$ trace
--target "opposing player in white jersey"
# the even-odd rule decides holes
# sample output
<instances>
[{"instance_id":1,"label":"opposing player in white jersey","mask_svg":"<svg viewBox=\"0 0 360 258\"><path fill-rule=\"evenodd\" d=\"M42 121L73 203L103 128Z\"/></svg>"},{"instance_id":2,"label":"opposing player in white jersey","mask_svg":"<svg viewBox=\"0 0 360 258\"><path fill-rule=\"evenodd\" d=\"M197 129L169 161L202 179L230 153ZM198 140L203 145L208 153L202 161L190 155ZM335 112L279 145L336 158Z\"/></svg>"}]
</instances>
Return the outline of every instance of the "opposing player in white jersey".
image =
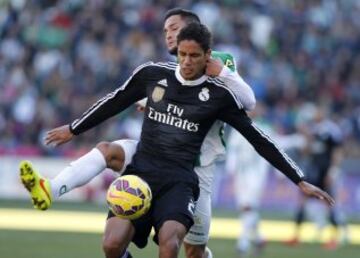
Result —
<instances>
[{"instance_id":1,"label":"opposing player in white jersey","mask_svg":"<svg viewBox=\"0 0 360 258\"><path fill-rule=\"evenodd\" d=\"M234 177L234 182L235 198L237 206L240 211L240 218L242 226L242 231L238 238L236 246L237 251L242 255L248 255L252 248L255 256L259 253L265 245L265 241L260 234L259 229L259 224L260 218L259 209L263 192L266 185L267 174L271 166L268 162L259 155L244 137L232 129L230 132L228 140L226 162L226 170L230 175ZM276 134L270 124L263 118L265 114L265 106L260 102L258 102L256 108L250 113L256 125L268 135L270 135L281 149L299 148L304 147L306 140L302 135L294 134L285 136Z\"/></svg>"},{"instance_id":2,"label":"opposing player in white jersey","mask_svg":"<svg viewBox=\"0 0 360 258\"><path fill-rule=\"evenodd\" d=\"M56 199L63 194L87 183L93 178L102 172L106 167L122 173L130 162L133 155L136 149L137 141L128 139L111 142L101 142L92 150L79 159L73 162L63 170L53 179L49 180L39 177L34 180L39 182L39 187L35 187L30 190L35 208L45 210L50 207L52 200ZM223 123L218 121L213 126L208 133L201 148L201 153L195 171L199 177L200 187L200 194L194 216L195 223L190 229L184 240L184 244L187 258L195 258L212 257L211 251L206 246L208 241L211 216L211 190L215 167L215 161L224 157L225 150L222 138L223 130ZM224 53L214 51L211 56L215 57L208 64L206 74L212 76L220 76L228 86L235 85L241 85L241 88L237 86L237 96L245 109L250 110L254 108L255 104L255 98L252 90L235 71L235 63L231 55ZM200 22L199 18L192 12L181 9L173 9L166 13L165 19L164 30L166 43L169 50L170 54L176 54L177 50L177 42L176 37L180 30L188 24L192 22ZM58 145L69 141L73 137L67 134L68 128L60 127L49 132L46 137L46 143ZM112 245L112 239L105 231L104 244L104 249ZM113 221L107 220L108 228L116 228L116 222L112 225ZM27 161L20 166L32 166ZM23 178L23 182L29 179Z\"/></svg>"}]
</instances>

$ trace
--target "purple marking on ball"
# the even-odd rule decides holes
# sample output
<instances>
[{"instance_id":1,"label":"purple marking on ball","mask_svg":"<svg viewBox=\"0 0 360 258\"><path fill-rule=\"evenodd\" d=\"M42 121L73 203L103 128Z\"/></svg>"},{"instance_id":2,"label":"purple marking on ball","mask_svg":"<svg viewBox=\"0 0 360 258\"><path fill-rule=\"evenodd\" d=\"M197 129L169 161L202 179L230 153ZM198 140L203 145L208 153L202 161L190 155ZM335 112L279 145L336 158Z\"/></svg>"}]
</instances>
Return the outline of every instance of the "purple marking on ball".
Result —
<instances>
[{"instance_id":1,"label":"purple marking on ball","mask_svg":"<svg viewBox=\"0 0 360 258\"><path fill-rule=\"evenodd\" d=\"M119 191L122 191L123 187L122 184L122 180L119 180L115 181L115 189Z\"/></svg>"},{"instance_id":2,"label":"purple marking on ball","mask_svg":"<svg viewBox=\"0 0 360 258\"><path fill-rule=\"evenodd\" d=\"M136 189L129 187L131 188L127 188L126 191L126 192L131 194L137 196L137 192Z\"/></svg>"},{"instance_id":3,"label":"purple marking on ball","mask_svg":"<svg viewBox=\"0 0 360 258\"><path fill-rule=\"evenodd\" d=\"M120 214L120 215L124 214L124 211L121 206L113 205L115 206L112 206L113 209L116 214Z\"/></svg>"},{"instance_id":4,"label":"purple marking on ball","mask_svg":"<svg viewBox=\"0 0 360 258\"><path fill-rule=\"evenodd\" d=\"M123 179L124 180L121 180L123 184L123 189L126 190L129 186L129 182L127 180Z\"/></svg>"},{"instance_id":5,"label":"purple marking on ball","mask_svg":"<svg viewBox=\"0 0 360 258\"><path fill-rule=\"evenodd\" d=\"M125 217L126 216L132 215L137 211L132 210L128 210L124 212Z\"/></svg>"}]
</instances>

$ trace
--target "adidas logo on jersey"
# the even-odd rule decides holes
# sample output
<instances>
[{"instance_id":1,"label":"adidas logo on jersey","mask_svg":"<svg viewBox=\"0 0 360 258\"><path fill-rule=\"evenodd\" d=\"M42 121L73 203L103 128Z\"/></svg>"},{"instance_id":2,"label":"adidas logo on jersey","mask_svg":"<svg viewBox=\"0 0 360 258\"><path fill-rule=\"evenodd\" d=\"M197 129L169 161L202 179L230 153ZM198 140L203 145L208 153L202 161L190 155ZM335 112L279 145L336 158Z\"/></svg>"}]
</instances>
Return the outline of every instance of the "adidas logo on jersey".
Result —
<instances>
[{"instance_id":1,"label":"adidas logo on jersey","mask_svg":"<svg viewBox=\"0 0 360 258\"><path fill-rule=\"evenodd\" d=\"M163 80L158 81L158 85L160 85L166 87L168 86L167 81L166 79L161 79Z\"/></svg>"}]
</instances>

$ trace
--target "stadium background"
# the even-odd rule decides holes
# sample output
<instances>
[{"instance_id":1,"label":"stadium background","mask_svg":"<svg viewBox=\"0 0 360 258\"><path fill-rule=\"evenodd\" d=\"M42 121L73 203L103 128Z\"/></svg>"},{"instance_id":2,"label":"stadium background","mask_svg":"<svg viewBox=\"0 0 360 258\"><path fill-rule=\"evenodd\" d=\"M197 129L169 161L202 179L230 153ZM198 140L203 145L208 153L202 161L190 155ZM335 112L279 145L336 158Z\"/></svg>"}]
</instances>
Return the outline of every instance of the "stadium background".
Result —
<instances>
[{"instance_id":1,"label":"stadium background","mask_svg":"<svg viewBox=\"0 0 360 258\"><path fill-rule=\"evenodd\" d=\"M298 1L286 0L164 1L126 0L120 1L82 0L47 1L1 0L0 5L0 231L0 257L23 257L29 249L32 257L77 257L88 256L70 248L74 242L79 246L84 245L89 253L101 257L100 233L98 229L91 233L58 233L44 229L38 232L21 224L16 226L17 222L38 217L47 218L48 214L30 213L28 202L20 201L27 196L17 179L17 164L20 159L28 158L34 161L46 175L53 176L71 160L88 151L97 141L137 137L141 128L141 116L133 108L60 148L51 148L43 146L42 139L47 130L66 123L75 118L90 105L105 94L120 85L137 65L150 60L161 61L171 58L166 52L162 32L162 17L167 9L178 6L194 10L210 28L214 36L214 49L232 53L237 61L238 71L254 90L258 101L263 102L267 108L266 117L280 133L294 133L298 122L305 121L316 105L326 105L344 133L346 158L343 163L339 200L351 223L355 224L352 236L360 236L360 232L356 225L360 220L360 54L360 2L355 0L312 0ZM263 212L266 219L285 220L292 219L297 197L296 188L290 183L279 183L275 177L269 176L269 184L264 195ZM55 205L54 209L105 211L104 192L113 175L108 171L89 185L66 196L64 200L82 202ZM223 167L220 162L214 189L213 205L216 217L236 217L231 179L221 171ZM309 244L296 249L287 249L278 243L271 243L268 248L266 257L280 257L297 256L318 257L324 252L317 244ZM234 256L233 246L236 240L225 240L220 237L211 241L216 255ZM327 255L337 257L352 257L360 250L357 245L349 245ZM36 241L47 241L50 246L60 242L59 254L48 255L45 248L35 245ZM17 220L10 220L15 214L25 214ZM88 213L80 213L86 218Z\"/></svg>"}]
</instances>

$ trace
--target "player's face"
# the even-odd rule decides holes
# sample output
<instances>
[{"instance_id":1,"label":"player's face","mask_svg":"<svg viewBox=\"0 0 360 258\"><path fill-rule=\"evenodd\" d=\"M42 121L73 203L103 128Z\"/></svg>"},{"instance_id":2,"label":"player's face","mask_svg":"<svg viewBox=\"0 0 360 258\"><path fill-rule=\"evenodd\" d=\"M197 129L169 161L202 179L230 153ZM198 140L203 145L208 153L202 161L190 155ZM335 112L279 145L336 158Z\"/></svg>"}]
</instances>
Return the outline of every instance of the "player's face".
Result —
<instances>
[{"instance_id":1,"label":"player's face","mask_svg":"<svg viewBox=\"0 0 360 258\"><path fill-rule=\"evenodd\" d=\"M164 33L166 45L170 54L175 55L177 50L177 36L181 29L186 26L186 22L182 19L180 15L174 15L169 17L165 20L164 27Z\"/></svg>"},{"instance_id":2,"label":"player's face","mask_svg":"<svg viewBox=\"0 0 360 258\"><path fill-rule=\"evenodd\" d=\"M202 76L205 72L206 64L210 57L211 52L210 48L206 53L197 42L193 40L182 40L179 44L177 53L178 61L180 65L180 73L185 80L194 80Z\"/></svg>"}]
</instances>

